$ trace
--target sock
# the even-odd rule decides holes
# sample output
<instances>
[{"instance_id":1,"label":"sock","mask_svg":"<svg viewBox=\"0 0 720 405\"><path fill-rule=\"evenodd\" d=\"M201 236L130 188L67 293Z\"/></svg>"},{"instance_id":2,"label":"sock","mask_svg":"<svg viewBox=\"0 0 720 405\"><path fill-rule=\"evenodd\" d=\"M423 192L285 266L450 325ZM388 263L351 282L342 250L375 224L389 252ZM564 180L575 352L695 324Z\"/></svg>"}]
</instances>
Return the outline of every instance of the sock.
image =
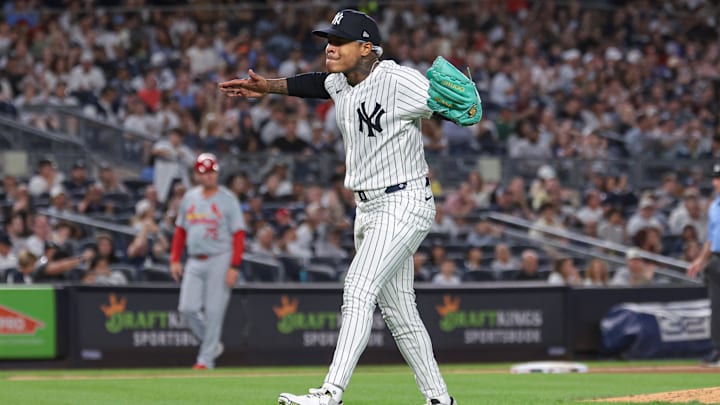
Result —
<instances>
[{"instance_id":1,"label":"sock","mask_svg":"<svg viewBox=\"0 0 720 405\"><path fill-rule=\"evenodd\" d=\"M336 401L339 402L342 400L342 396L344 392L343 389L335 385L326 382L322 385L321 389L328 391L332 394L332 398Z\"/></svg>"}]
</instances>

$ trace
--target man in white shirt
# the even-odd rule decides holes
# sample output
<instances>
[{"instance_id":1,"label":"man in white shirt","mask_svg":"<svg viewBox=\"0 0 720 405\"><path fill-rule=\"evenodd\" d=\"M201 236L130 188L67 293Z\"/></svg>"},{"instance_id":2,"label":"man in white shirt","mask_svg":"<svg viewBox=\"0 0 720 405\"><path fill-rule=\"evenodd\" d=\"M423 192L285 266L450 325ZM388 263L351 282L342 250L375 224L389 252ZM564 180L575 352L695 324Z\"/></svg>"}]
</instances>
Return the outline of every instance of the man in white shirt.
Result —
<instances>
[{"instance_id":1,"label":"man in white shirt","mask_svg":"<svg viewBox=\"0 0 720 405\"><path fill-rule=\"evenodd\" d=\"M18 260L16 255L12 249L12 243L9 237L4 233L0 233L0 278L1 280L5 271L12 268L17 268L18 264Z\"/></svg>"}]
</instances>

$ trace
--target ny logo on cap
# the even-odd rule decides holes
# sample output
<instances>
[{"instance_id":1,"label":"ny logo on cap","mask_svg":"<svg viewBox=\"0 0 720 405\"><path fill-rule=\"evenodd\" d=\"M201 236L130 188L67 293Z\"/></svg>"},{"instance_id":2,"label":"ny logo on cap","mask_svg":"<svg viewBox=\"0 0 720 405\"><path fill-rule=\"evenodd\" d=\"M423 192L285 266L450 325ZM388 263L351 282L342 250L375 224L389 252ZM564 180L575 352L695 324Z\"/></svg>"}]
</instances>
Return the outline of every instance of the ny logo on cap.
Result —
<instances>
[{"instance_id":1,"label":"ny logo on cap","mask_svg":"<svg viewBox=\"0 0 720 405\"><path fill-rule=\"evenodd\" d=\"M331 23L333 25L338 25L340 24L342 19L343 19L343 14L342 12L338 12L334 17Z\"/></svg>"}]
</instances>

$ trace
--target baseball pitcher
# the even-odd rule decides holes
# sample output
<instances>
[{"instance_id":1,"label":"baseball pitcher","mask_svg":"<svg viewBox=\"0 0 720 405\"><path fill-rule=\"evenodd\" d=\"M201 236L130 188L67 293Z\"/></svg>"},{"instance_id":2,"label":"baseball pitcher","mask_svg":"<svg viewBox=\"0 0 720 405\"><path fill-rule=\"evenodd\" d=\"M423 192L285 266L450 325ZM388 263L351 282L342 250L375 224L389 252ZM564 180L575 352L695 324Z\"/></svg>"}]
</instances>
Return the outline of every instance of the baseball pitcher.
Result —
<instances>
[{"instance_id":1,"label":"baseball pitcher","mask_svg":"<svg viewBox=\"0 0 720 405\"><path fill-rule=\"evenodd\" d=\"M430 70L427 78L417 71L389 61L381 61L380 34L376 22L366 14L353 10L342 10L335 15L329 28L312 32L326 39L326 73L310 73L287 78L266 79L249 70L249 78L230 80L219 85L221 90L230 96L257 97L272 93L309 98L332 98L335 104L337 122L343 136L347 170L344 185L354 191L357 207L354 235L357 253L352 262L345 280L342 311L342 323L333 360L323 386L305 395L281 394L277 402L286 405L341 405L343 394L370 336L374 307L378 306L405 359L413 369L418 387L429 404L453 405L457 403L449 394L433 353L430 339L416 308L413 284L413 267L412 256L428 233L435 214L435 203L429 185L421 135L421 119L428 118L435 112L461 125L470 125L478 122L482 113L476 85L440 57Z\"/></svg>"},{"instance_id":2,"label":"baseball pitcher","mask_svg":"<svg viewBox=\"0 0 720 405\"><path fill-rule=\"evenodd\" d=\"M237 283L244 245L245 225L238 198L225 187L218 185L219 166L215 155L204 153L198 156L195 163L195 171L200 185L191 189L184 195L178 212L171 250L171 273L176 282L182 277L179 302L179 311L186 318L193 333L202 342L194 369L201 370L214 368L216 359L223 352L223 345L220 340L225 312L228 304L232 287ZM187 243L187 260L184 271L180 263L183 250Z\"/></svg>"}]
</instances>

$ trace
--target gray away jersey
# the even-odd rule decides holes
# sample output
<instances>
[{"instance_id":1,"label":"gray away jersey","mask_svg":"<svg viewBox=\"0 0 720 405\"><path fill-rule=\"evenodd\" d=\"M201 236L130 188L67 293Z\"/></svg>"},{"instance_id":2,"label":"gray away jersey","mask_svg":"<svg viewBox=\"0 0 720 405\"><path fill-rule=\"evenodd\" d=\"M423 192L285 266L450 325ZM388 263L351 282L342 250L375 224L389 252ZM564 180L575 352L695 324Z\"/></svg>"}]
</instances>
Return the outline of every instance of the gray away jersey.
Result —
<instances>
[{"instance_id":1,"label":"gray away jersey","mask_svg":"<svg viewBox=\"0 0 720 405\"><path fill-rule=\"evenodd\" d=\"M226 188L220 185L218 191L212 196L206 199L203 195L202 187L197 186L187 191L182 200L176 221L176 225L185 229L187 234L186 244L189 255L207 254L211 255L232 252L233 234L238 231L246 229L244 220L238 199Z\"/></svg>"},{"instance_id":2,"label":"gray away jersey","mask_svg":"<svg viewBox=\"0 0 720 405\"><path fill-rule=\"evenodd\" d=\"M399 65L392 61L381 61L364 81L351 87L342 73L329 74L325 81L325 88L335 102L336 119L344 139L347 171L345 179L345 187L351 190L368 190L384 188L427 175L428 167L425 161L421 130L421 119L430 117L432 112L426 103L428 96L429 83L426 77L417 70Z\"/></svg>"}]
</instances>

